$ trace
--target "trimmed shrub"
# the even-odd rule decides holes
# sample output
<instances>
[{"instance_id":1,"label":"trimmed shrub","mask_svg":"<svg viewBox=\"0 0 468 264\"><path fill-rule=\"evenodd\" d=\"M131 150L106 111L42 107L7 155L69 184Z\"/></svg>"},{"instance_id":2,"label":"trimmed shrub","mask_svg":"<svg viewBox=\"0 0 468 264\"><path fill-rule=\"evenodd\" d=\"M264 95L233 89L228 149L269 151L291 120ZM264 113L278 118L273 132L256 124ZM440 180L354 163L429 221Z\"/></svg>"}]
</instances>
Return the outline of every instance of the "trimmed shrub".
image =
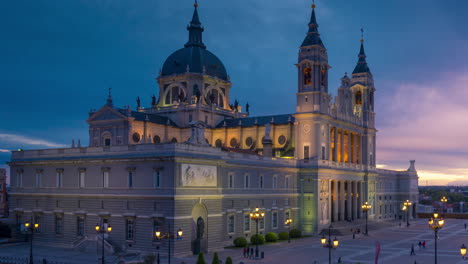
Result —
<instances>
[{"instance_id":1,"label":"trimmed shrub","mask_svg":"<svg viewBox=\"0 0 468 264\"><path fill-rule=\"evenodd\" d=\"M218 254L219 253L215 252L213 257L212 264L220 264L219 257L218 258Z\"/></svg>"},{"instance_id":2,"label":"trimmed shrub","mask_svg":"<svg viewBox=\"0 0 468 264\"><path fill-rule=\"evenodd\" d=\"M300 238L302 235L301 231L299 229L295 228L296 229L292 229L289 234L290 234L290 237L293 238Z\"/></svg>"},{"instance_id":3,"label":"trimmed shrub","mask_svg":"<svg viewBox=\"0 0 468 264\"><path fill-rule=\"evenodd\" d=\"M198 254L198 258L196 264L206 264L206 263L204 259L203 253L201 252Z\"/></svg>"},{"instance_id":4,"label":"trimmed shrub","mask_svg":"<svg viewBox=\"0 0 468 264\"><path fill-rule=\"evenodd\" d=\"M150 255L146 255L144 259L144 263L146 264L150 264L154 263L154 262L156 258L157 257L153 254L148 254Z\"/></svg>"},{"instance_id":5,"label":"trimmed shrub","mask_svg":"<svg viewBox=\"0 0 468 264\"><path fill-rule=\"evenodd\" d=\"M268 242L276 242L278 240L278 236L274 233L272 232L270 232L265 235L265 240Z\"/></svg>"},{"instance_id":6,"label":"trimmed shrub","mask_svg":"<svg viewBox=\"0 0 468 264\"><path fill-rule=\"evenodd\" d=\"M264 236L259 234L256 234L252 236L250 240L251 240L251 244L256 245L257 245L257 242L259 246L260 245L264 244L265 240Z\"/></svg>"},{"instance_id":7,"label":"trimmed shrub","mask_svg":"<svg viewBox=\"0 0 468 264\"><path fill-rule=\"evenodd\" d=\"M279 238L279 240L288 240L289 236L289 232L279 232L278 236Z\"/></svg>"},{"instance_id":8,"label":"trimmed shrub","mask_svg":"<svg viewBox=\"0 0 468 264\"><path fill-rule=\"evenodd\" d=\"M236 247L245 247L247 246L247 242L246 238L242 237L238 237L236 238L235 238L233 242Z\"/></svg>"},{"instance_id":9,"label":"trimmed shrub","mask_svg":"<svg viewBox=\"0 0 468 264\"><path fill-rule=\"evenodd\" d=\"M225 262L225 264L233 264L231 257L228 256Z\"/></svg>"}]
</instances>

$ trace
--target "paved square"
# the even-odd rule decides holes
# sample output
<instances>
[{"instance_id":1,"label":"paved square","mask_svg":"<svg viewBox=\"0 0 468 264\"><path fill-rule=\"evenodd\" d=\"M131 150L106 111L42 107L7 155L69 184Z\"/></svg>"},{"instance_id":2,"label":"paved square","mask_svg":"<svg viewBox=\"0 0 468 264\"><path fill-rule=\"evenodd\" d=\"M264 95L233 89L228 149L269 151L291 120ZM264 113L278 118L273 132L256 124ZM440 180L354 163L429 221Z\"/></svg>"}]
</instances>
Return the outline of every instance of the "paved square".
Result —
<instances>
[{"instance_id":1,"label":"paved square","mask_svg":"<svg viewBox=\"0 0 468 264\"><path fill-rule=\"evenodd\" d=\"M369 236L358 235L355 240L350 236L337 237L340 242L339 248L332 251L332 263L336 264L340 256L343 264L375 264L375 245L378 240L382 246L378 264L415 264L427 264L434 263L434 234L427 224L427 219L412 220L410 227L403 226L399 227L397 222L393 222L393 226L376 230L369 229ZM251 260L242 257L242 249L227 249L219 253L220 259L224 262L227 256L231 256L235 264L242 262L246 264L259 263L298 263L323 264L328 263L328 249L322 248L320 244L320 235L297 240L293 240L290 244L283 242L260 246L260 251L265 251L265 260ZM444 228L439 232L438 249L438 264L468 264L468 260L462 260L459 249L462 244L468 245L468 230L464 230L464 220L447 219ZM35 259L45 258L66 263L96 263L98 258L96 254L46 247L39 245L35 245ZM26 258L29 254L29 243L19 245L0 245L0 259L5 256ZM176 258L170 263L177 264L196 264L196 256L184 258ZM106 256L107 263L117 263L117 256ZM419 249L418 242L425 240L427 244L425 249ZM410 256L411 244L415 245L416 256ZM205 257L206 263L212 263L212 253ZM167 259L163 257L161 264L167 263Z\"/></svg>"}]
</instances>

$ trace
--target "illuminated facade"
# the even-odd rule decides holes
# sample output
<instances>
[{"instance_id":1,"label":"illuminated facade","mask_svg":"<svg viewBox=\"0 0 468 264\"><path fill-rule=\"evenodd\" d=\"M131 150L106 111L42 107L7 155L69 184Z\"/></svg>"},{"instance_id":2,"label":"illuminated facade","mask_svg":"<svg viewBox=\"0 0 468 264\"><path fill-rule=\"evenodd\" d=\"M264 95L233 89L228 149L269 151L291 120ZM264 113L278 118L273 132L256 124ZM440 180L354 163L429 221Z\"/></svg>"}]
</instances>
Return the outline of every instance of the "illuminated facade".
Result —
<instances>
[{"instance_id":1,"label":"illuminated facade","mask_svg":"<svg viewBox=\"0 0 468 264\"><path fill-rule=\"evenodd\" d=\"M357 64L351 76L344 76L334 101L328 90L328 53L319 35L314 8L312 13L307 34L300 48L297 65L298 81L296 113L291 114L251 117L247 105L244 109L229 98L231 86L230 78L221 60L208 50L202 40L202 28L196 5L189 27L189 39L185 46L168 57L158 77L159 97L153 97L150 107L141 107L139 100L137 109L114 107L110 92L105 106L89 113L89 147L78 144L66 149L14 151L11 159L12 183L10 220L18 224L32 218L41 222L42 230L37 236L38 241L81 249L90 243L101 243L93 230L96 223L110 224L113 228L106 241L108 250L153 251L156 242L154 230L184 230L184 239L172 242L177 255L217 250L232 243L233 238L253 235L256 230L248 215L256 206L266 211L265 218L260 224L260 233L286 231L285 219L293 218L293 226L313 235L333 223L358 220L363 217L361 206L367 200L372 206L368 217L377 221L396 218L402 201L409 199L416 202L418 179L413 160L407 172L376 169L376 137L374 105L374 81L367 63L362 40Z\"/></svg>"}]
</instances>

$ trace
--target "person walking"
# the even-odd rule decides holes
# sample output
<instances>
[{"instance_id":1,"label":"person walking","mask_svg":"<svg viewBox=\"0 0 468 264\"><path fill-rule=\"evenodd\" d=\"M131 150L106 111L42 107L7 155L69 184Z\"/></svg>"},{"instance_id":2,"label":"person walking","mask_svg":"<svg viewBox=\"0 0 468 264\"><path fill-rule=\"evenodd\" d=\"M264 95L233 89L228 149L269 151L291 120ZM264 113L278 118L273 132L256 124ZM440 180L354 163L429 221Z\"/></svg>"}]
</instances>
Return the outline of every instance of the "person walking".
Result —
<instances>
[{"instance_id":1,"label":"person walking","mask_svg":"<svg viewBox=\"0 0 468 264\"><path fill-rule=\"evenodd\" d=\"M410 255L415 255L414 246L414 244L411 244L411 250Z\"/></svg>"},{"instance_id":2,"label":"person walking","mask_svg":"<svg viewBox=\"0 0 468 264\"><path fill-rule=\"evenodd\" d=\"M419 250L421 250L422 244L421 240L420 242L419 240L418 247L419 245Z\"/></svg>"},{"instance_id":3,"label":"person walking","mask_svg":"<svg viewBox=\"0 0 468 264\"><path fill-rule=\"evenodd\" d=\"M423 249L425 249L426 245L426 241L424 240L422 243Z\"/></svg>"},{"instance_id":4,"label":"person walking","mask_svg":"<svg viewBox=\"0 0 468 264\"><path fill-rule=\"evenodd\" d=\"M250 247L247 247L246 252L247 258L251 257L250 256Z\"/></svg>"},{"instance_id":5,"label":"person walking","mask_svg":"<svg viewBox=\"0 0 468 264\"><path fill-rule=\"evenodd\" d=\"M251 258L254 258L254 248L252 248L254 247L250 248L250 252Z\"/></svg>"},{"instance_id":6,"label":"person walking","mask_svg":"<svg viewBox=\"0 0 468 264\"><path fill-rule=\"evenodd\" d=\"M246 258L246 256L247 248L245 247L244 246L243 253L244 258Z\"/></svg>"}]
</instances>

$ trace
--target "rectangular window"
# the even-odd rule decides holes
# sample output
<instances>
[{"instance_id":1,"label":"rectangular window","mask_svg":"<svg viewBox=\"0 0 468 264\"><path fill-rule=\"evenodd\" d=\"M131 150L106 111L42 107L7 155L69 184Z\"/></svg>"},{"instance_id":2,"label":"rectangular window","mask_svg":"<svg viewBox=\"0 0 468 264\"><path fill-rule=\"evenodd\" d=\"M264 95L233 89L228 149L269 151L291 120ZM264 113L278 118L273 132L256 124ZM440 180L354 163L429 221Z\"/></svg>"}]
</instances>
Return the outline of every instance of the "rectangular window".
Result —
<instances>
[{"instance_id":1,"label":"rectangular window","mask_svg":"<svg viewBox=\"0 0 468 264\"><path fill-rule=\"evenodd\" d=\"M85 232L84 234L85 226L85 220L84 216L78 216L77 219L77 236L84 236Z\"/></svg>"},{"instance_id":2,"label":"rectangular window","mask_svg":"<svg viewBox=\"0 0 468 264\"><path fill-rule=\"evenodd\" d=\"M80 171L79 174L79 186L80 188L84 188L85 186L85 180L86 172L84 171Z\"/></svg>"},{"instance_id":3,"label":"rectangular window","mask_svg":"<svg viewBox=\"0 0 468 264\"><path fill-rule=\"evenodd\" d=\"M274 174L272 184L272 188L275 189L277 188L277 176L275 175Z\"/></svg>"},{"instance_id":4,"label":"rectangular window","mask_svg":"<svg viewBox=\"0 0 468 264\"><path fill-rule=\"evenodd\" d=\"M153 173L154 188L160 188L161 186L161 178L160 171L158 170L154 170Z\"/></svg>"},{"instance_id":5,"label":"rectangular window","mask_svg":"<svg viewBox=\"0 0 468 264\"><path fill-rule=\"evenodd\" d=\"M304 151L303 155L304 153L304 158L305 160L309 160L309 146L304 146Z\"/></svg>"},{"instance_id":6,"label":"rectangular window","mask_svg":"<svg viewBox=\"0 0 468 264\"><path fill-rule=\"evenodd\" d=\"M56 214L55 217L55 234L58 235L62 235L63 233L63 215L59 214Z\"/></svg>"},{"instance_id":7,"label":"rectangular window","mask_svg":"<svg viewBox=\"0 0 468 264\"><path fill-rule=\"evenodd\" d=\"M322 160L326 160L326 150L325 146L322 146L321 148L321 152Z\"/></svg>"},{"instance_id":8,"label":"rectangular window","mask_svg":"<svg viewBox=\"0 0 468 264\"><path fill-rule=\"evenodd\" d=\"M245 177L244 186L244 188L249 188L249 175L247 174L243 177Z\"/></svg>"},{"instance_id":9,"label":"rectangular window","mask_svg":"<svg viewBox=\"0 0 468 264\"><path fill-rule=\"evenodd\" d=\"M126 240L134 240L134 220L132 219L126 219Z\"/></svg>"},{"instance_id":10,"label":"rectangular window","mask_svg":"<svg viewBox=\"0 0 468 264\"><path fill-rule=\"evenodd\" d=\"M262 219L259 219L259 230L264 230L265 229L265 225L264 218L260 218Z\"/></svg>"},{"instance_id":11,"label":"rectangular window","mask_svg":"<svg viewBox=\"0 0 468 264\"><path fill-rule=\"evenodd\" d=\"M17 173L17 187L23 187L23 174L24 173L21 172Z\"/></svg>"},{"instance_id":12,"label":"rectangular window","mask_svg":"<svg viewBox=\"0 0 468 264\"><path fill-rule=\"evenodd\" d=\"M38 187L42 187L42 173L36 173L36 182L35 186Z\"/></svg>"},{"instance_id":13,"label":"rectangular window","mask_svg":"<svg viewBox=\"0 0 468 264\"><path fill-rule=\"evenodd\" d=\"M247 214L244 214L244 231L250 231L250 216L247 212Z\"/></svg>"},{"instance_id":14,"label":"rectangular window","mask_svg":"<svg viewBox=\"0 0 468 264\"><path fill-rule=\"evenodd\" d=\"M285 179L285 188L288 189L289 189L289 176L286 176Z\"/></svg>"},{"instance_id":15,"label":"rectangular window","mask_svg":"<svg viewBox=\"0 0 468 264\"><path fill-rule=\"evenodd\" d=\"M63 172L57 172L56 177L56 183L57 183L56 187L59 188L63 187Z\"/></svg>"},{"instance_id":16,"label":"rectangular window","mask_svg":"<svg viewBox=\"0 0 468 264\"><path fill-rule=\"evenodd\" d=\"M130 171L128 173L128 186L129 188L133 187L133 173L134 172Z\"/></svg>"},{"instance_id":17,"label":"rectangular window","mask_svg":"<svg viewBox=\"0 0 468 264\"><path fill-rule=\"evenodd\" d=\"M260 175L259 180L259 186L262 190L264 187L264 176L262 175Z\"/></svg>"},{"instance_id":18,"label":"rectangular window","mask_svg":"<svg viewBox=\"0 0 468 264\"><path fill-rule=\"evenodd\" d=\"M234 183L233 180L234 182L234 176L233 174L229 174L228 177L228 188L233 188L234 184L233 186Z\"/></svg>"},{"instance_id":19,"label":"rectangular window","mask_svg":"<svg viewBox=\"0 0 468 264\"><path fill-rule=\"evenodd\" d=\"M228 216L228 233L230 234L235 232L235 215L233 214L229 215Z\"/></svg>"},{"instance_id":20,"label":"rectangular window","mask_svg":"<svg viewBox=\"0 0 468 264\"><path fill-rule=\"evenodd\" d=\"M104 171L102 172L103 178L103 186L104 188L108 188L109 186L109 171Z\"/></svg>"},{"instance_id":21,"label":"rectangular window","mask_svg":"<svg viewBox=\"0 0 468 264\"><path fill-rule=\"evenodd\" d=\"M17 213L16 216L16 226L18 231L22 230L23 226L23 214L19 213Z\"/></svg>"},{"instance_id":22,"label":"rectangular window","mask_svg":"<svg viewBox=\"0 0 468 264\"><path fill-rule=\"evenodd\" d=\"M278 215L277 211L273 211L275 212L272 212L272 227L273 229L278 228Z\"/></svg>"}]
</instances>

